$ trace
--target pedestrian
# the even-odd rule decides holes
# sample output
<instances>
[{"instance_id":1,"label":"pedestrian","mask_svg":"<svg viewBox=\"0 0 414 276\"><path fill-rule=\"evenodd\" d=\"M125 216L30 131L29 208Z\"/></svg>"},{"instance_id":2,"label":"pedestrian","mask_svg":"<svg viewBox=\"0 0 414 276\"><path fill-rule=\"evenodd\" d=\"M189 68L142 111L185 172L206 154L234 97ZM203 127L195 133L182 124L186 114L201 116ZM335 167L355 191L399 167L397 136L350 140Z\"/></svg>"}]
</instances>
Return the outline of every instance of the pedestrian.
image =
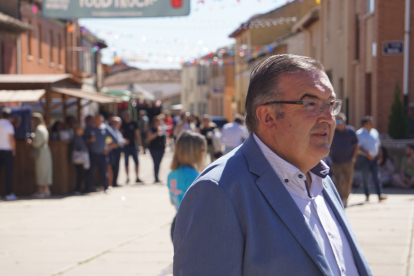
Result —
<instances>
[{"instance_id":1,"label":"pedestrian","mask_svg":"<svg viewBox=\"0 0 414 276\"><path fill-rule=\"evenodd\" d=\"M74 193L76 195L81 195L83 190L82 188L82 184L85 180L85 176L86 172L90 167L90 162L88 149L86 144L83 138L84 131L80 124L75 124L72 126L74 130L74 135L72 140L73 150L72 157L72 161L76 169L77 174L76 183L76 189Z\"/></svg>"},{"instance_id":2,"label":"pedestrian","mask_svg":"<svg viewBox=\"0 0 414 276\"><path fill-rule=\"evenodd\" d=\"M174 136L178 138L182 132L183 132L187 130L191 131L195 131L197 130L196 126L191 120L191 116L190 112L184 112L183 114L182 112L181 120L177 122L177 124L174 130Z\"/></svg>"},{"instance_id":3,"label":"pedestrian","mask_svg":"<svg viewBox=\"0 0 414 276\"><path fill-rule=\"evenodd\" d=\"M330 150L331 167L334 183L345 207L347 206L348 197L351 191L353 179L354 166L358 152L358 140L356 134L355 128L346 124L346 117L344 113L339 113L336 117L336 128L334 134L334 136Z\"/></svg>"},{"instance_id":4,"label":"pedestrian","mask_svg":"<svg viewBox=\"0 0 414 276\"><path fill-rule=\"evenodd\" d=\"M290 55L275 55L269 57L257 65L251 73L246 101L246 124L251 134L243 145L224 156L205 169L187 191L182 201L177 215L174 236L174 263L173 272L175 276L202 275L250 276L265 275L292 276L297 275L354 275L367 276L372 274L345 213L340 198L332 181L328 175L330 169L320 160L328 155L335 128L335 117L340 111L341 101L337 99L323 66L312 58Z\"/></svg>"},{"instance_id":5,"label":"pedestrian","mask_svg":"<svg viewBox=\"0 0 414 276\"><path fill-rule=\"evenodd\" d=\"M231 151L242 144L244 141L249 135L247 128L244 125L244 119L242 115L238 114L235 114L233 123L228 123L223 126L222 131L222 141L225 146L225 154L229 153Z\"/></svg>"},{"instance_id":6,"label":"pedestrian","mask_svg":"<svg viewBox=\"0 0 414 276\"><path fill-rule=\"evenodd\" d=\"M120 130L122 123L122 121L120 117L115 116L111 118L110 125L117 138L118 143L118 147L113 149L112 150L109 154L110 164L112 168L112 187L117 187L121 186L117 183L117 179L119 174L119 170L121 154L124 149L125 145L126 145L130 142L126 140L125 140Z\"/></svg>"},{"instance_id":7,"label":"pedestrian","mask_svg":"<svg viewBox=\"0 0 414 276\"><path fill-rule=\"evenodd\" d=\"M152 124L149 129L147 136L147 140L149 143L148 147L153 160L154 168L154 176L155 180L154 183L158 183L162 181L159 180L159 173L160 165L165 151L166 141L167 132L162 128L161 123L159 116L155 116L152 120Z\"/></svg>"},{"instance_id":8,"label":"pedestrian","mask_svg":"<svg viewBox=\"0 0 414 276\"><path fill-rule=\"evenodd\" d=\"M210 116L208 114L204 114L203 117L202 123L200 127L200 133L206 138L207 142L207 153L209 154L210 158L210 162L212 162L216 159L214 154L215 154L213 143L214 133L216 126L217 125L210 120Z\"/></svg>"},{"instance_id":9,"label":"pedestrian","mask_svg":"<svg viewBox=\"0 0 414 276\"><path fill-rule=\"evenodd\" d=\"M9 201L17 200L18 198L14 195L13 190L13 176L14 160L16 153L16 149L15 132L14 128L12 124L9 120L11 117L11 112L12 112L10 108L4 107L2 110L2 116L0 120L0 173L3 166L5 167L4 173L5 173L6 194L5 199Z\"/></svg>"},{"instance_id":10,"label":"pedestrian","mask_svg":"<svg viewBox=\"0 0 414 276\"><path fill-rule=\"evenodd\" d=\"M172 117L170 113L166 113L164 122L165 124L166 130L168 134L169 139L168 144L170 147L170 149L173 153L174 149L174 143L175 143L173 135L174 126Z\"/></svg>"},{"instance_id":11,"label":"pedestrian","mask_svg":"<svg viewBox=\"0 0 414 276\"><path fill-rule=\"evenodd\" d=\"M121 132L123 136L128 142L124 147L124 153L125 169L127 178L126 183L129 184L129 156L132 156L134 163L135 163L136 183L140 183L142 182L139 177L139 168L138 149L142 144L140 130L137 122L132 120L129 112L125 111L122 116L123 121L121 128Z\"/></svg>"},{"instance_id":12,"label":"pedestrian","mask_svg":"<svg viewBox=\"0 0 414 276\"><path fill-rule=\"evenodd\" d=\"M357 159L358 165L362 172L362 181L366 198L366 202L368 202L370 193L369 190L369 174L371 171L379 201L387 200L387 196L383 194L382 184L380 180L378 162L380 150L381 143L378 131L373 127L373 116L365 116L361 122L362 127L356 132L358 139L359 148L358 161Z\"/></svg>"},{"instance_id":13,"label":"pedestrian","mask_svg":"<svg viewBox=\"0 0 414 276\"><path fill-rule=\"evenodd\" d=\"M406 146L405 151L405 155L402 160L401 163L400 173L396 174L393 175L393 180L397 187L404 188L408 188L414 186L414 145L410 145L412 144Z\"/></svg>"},{"instance_id":14,"label":"pedestrian","mask_svg":"<svg viewBox=\"0 0 414 276\"><path fill-rule=\"evenodd\" d=\"M51 196L51 193L49 187L52 183L53 177L52 179L53 170L52 161L52 157L50 149L48 145L49 139L49 133L46 127L42 114L38 113L33 113L31 119L32 127L34 131L33 138L28 140L28 144L32 146L31 153L31 157L34 158L35 164L36 179L36 183L38 186L38 191L32 197L39 198L46 198Z\"/></svg>"},{"instance_id":15,"label":"pedestrian","mask_svg":"<svg viewBox=\"0 0 414 276\"><path fill-rule=\"evenodd\" d=\"M143 153L146 154L147 144L146 138L147 136L148 129L149 123L149 119L147 116L147 111L145 110L140 110L139 113L139 118L138 123L141 139L142 143Z\"/></svg>"},{"instance_id":16,"label":"pedestrian","mask_svg":"<svg viewBox=\"0 0 414 276\"><path fill-rule=\"evenodd\" d=\"M108 155L111 150L117 146L117 141L116 136L109 127L104 124L104 117L100 114L94 115L94 125L90 127L85 130L84 138L89 147L90 167L87 178L86 184L85 193L96 191L92 189L94 181L94 170L97 168L100 174L103 179L103 184L105 194L110 194L110 190L108 189L109 183L108 184L109 178L108 171L109 159Z\"/></svg>"},{"instance_id":17,"label":"pedestrian","mask_svg":"<svg viewBox=\"0 0 414 276\"><path fill-rule=\"evenodd\" d=\"M178 139L175 147L173 159L171 166L171 171L168 176L167 184L169 191L171 202L175 207L177 212L186 191L198 176L202 169L204 169L206 149L207 146L205 137L197 133L186 131L185 130ZM174 217L171 227L171 239L173 239L175 223L175 219Z\"/></svg>"}]
</instances>

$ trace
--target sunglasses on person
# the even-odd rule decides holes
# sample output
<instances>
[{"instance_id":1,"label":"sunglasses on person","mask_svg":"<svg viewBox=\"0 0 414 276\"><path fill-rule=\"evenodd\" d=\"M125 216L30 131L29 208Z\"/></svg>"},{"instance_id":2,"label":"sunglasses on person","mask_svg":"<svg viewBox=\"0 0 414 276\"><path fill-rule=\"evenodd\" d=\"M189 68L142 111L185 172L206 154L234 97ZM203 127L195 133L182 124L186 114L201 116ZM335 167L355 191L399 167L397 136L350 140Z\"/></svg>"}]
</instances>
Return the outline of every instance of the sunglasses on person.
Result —
<instances>
[{"instance_id":1,"label":"sunglasses on person","mask_svg":"<svg viewBox=\"0 0 414 276\"><path fill-rule=\"evenodd\" d=\"M341 107L342 103L342 100L338 99L337 99L327 102L319 100L301 101L271 101L264 104L264 105L277 104L286 104L305 105L306 107L306 113L308 116L315 117L319 116L323 111L325 106L327 107L329 112L334 116L339 114L340 112Z\"/></svg>"}]
</instances>

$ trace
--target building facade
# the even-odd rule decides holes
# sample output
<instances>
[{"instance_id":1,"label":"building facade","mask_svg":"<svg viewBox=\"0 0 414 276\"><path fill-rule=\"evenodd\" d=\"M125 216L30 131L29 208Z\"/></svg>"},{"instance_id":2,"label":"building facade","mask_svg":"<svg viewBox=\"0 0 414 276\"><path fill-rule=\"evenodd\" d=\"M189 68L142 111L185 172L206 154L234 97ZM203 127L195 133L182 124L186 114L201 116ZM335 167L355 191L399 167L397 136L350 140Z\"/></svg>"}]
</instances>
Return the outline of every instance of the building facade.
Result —
<instances>
[{"instance_id":1,"label":"building facade","mask_svg":"<svg viewBox=\"0 0 414 276\"><path fill-rule=\"evenodd\" d=\"M303 1L294 1L267 13L254 16L244 23L228 37L236 38L235 53L235 97L238 113L245 113L245 102L251 69L251 59L248 52L259 52L263 49L277 40L292 33L292 27L298 19L303 17L308 11L317 6L316 0L305 0ZM270 51L273 54L280 54L288 52L287 47L283 50L283 46Z\"/></svg>"},{"instance_id":2,"label":"building facade","mask_svg":"<svg viewBox=\"0 0 414 276\"><path fill-rule=\"evenodd\" d=\"M16 74L21 73L21 57L19 49L20 49L21 45L20 35L30 31L30 26L20 20L18 0L11 0L9 1L2 1L0 4L0 74Z\"/></svg>"},{"instance_id":3,"label":"building facade","mask_svg":"<svg viewBox=\"0 0 414 276\"><path fill-rule=\"evenodd\" d=\"M32 3L28 1L22 1L20 5L21 17L22 21L32 26L32 30L22 35L21 36L21 56L22 74L62 74L66 73L66 23L62 21L42 18L41 9L34 9Z\"/></svg>"},{"instance_id":4,"label":"building facade","mask_svg":"<svg viewBox=\"0 0 414 276\"><path fill-rule=\"evenodd\" d=\"M383 133L387 132L389 117L393 100L394 90L397 85L403 90L404 72L404 45L405 1L401 0L390 1L384 0L357 0L351 1L341 0L337 1L327 0L321 2L320 8L311 11L294 25L294 29L301 30L305 35L305 54L321 61L338 97L344 101L342 111L346 113L349 123L359 129L361 118L366 115L372 115L375 119L374 123L376 128ZM411 77L414 71L409 70L409 82L406 103L414 102L414 82ZM413 69L413 50L410 46L409 53L409 69ZM411 30L414 26L414 22L412 17L409 23ZM414 13L414 7L411 6L410 14Z\"/></svg>"}]
</instances>

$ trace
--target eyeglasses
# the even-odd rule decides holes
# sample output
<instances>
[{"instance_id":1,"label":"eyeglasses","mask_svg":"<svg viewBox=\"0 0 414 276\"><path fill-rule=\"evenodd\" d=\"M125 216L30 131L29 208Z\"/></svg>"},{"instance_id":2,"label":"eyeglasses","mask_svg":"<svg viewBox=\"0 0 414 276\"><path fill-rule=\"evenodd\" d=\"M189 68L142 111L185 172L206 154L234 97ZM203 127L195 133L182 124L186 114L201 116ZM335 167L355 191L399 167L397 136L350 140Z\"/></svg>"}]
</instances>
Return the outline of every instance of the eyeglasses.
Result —
<instances>
[{"instance_id":1,"label":"eyeglasses","mask_svg":"<svg viewBox=\"0 0 414 276\"><path fill-rule=\"evenodd\" d=\"M264 105L277 104L288 104L305 105L306 107L306 113L308 116L315 117L319 116L323 111L326 104L329 112L334 116L339 114L341 108L342 102L342 100L336 99L329 102L321 101L322 100L304 101L273 101L265 103Z\"/></svg>"}]
</instances>

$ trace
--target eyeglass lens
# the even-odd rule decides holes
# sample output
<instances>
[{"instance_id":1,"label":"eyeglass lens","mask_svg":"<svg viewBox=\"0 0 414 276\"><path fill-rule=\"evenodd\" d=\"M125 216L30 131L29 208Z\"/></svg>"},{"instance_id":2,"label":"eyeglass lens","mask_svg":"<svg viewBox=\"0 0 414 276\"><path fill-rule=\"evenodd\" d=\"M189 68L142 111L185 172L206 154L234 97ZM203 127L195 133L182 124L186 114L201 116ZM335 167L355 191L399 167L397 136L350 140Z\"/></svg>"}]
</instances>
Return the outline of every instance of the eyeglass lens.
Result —
<instances>
[{"instance_id":1,"label":"eyeglass lens","mask_svg":"<svg viewBox=\"0 0 414 276\"><path fill-rule=\"evenodd\" d=\"M322 113L325 106L325 104L332 115L336 115L339 114L341 107L341 103L339 100L335 100L330 102L318 101L311 101L307 102L306 107L306 112L308 116L318 116Z\"/></svg>"}]
</instances>

